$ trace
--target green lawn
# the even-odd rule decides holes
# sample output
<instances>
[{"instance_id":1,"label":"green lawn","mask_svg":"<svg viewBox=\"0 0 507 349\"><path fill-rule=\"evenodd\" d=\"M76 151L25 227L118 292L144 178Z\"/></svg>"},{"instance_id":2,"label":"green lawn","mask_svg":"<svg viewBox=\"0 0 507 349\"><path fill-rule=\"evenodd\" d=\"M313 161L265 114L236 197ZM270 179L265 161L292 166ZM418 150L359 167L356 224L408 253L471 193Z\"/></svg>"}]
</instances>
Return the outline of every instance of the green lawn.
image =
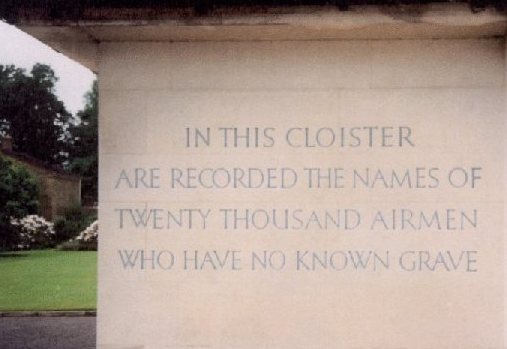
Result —
<instances>
[{"instance_id":1,"label":"green lawn","mask_svg":"<svg viewBox=\"0 0 507 349\"><path fill-rule=\"evenodd\" d=\"M0 311L37 310L85 310L96 309L97 269L97 252L81 251L71 251L41 250L43 251L0 252Z\"/></svg>"}]
</instances>

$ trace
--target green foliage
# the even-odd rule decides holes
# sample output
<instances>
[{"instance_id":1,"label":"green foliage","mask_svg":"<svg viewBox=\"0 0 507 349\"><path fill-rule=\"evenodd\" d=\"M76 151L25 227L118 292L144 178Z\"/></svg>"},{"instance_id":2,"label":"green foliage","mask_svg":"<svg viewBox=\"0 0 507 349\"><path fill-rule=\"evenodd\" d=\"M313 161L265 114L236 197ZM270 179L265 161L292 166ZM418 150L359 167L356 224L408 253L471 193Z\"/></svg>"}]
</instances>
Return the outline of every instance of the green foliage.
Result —
<instances>
[{"instance_id":1,"label":"green foliage","mask_svg":"<svg viewBox=\"0 0 507 349\"><path fill-rule=\"evenodd\" d=\"M13 218L21 218L27 215L36 213L38 204L37 198L38 196L38 189L36 179L23 167L16 165L0 156L0 250L15 248L19 240L18 232L11 226L10 221Z\"/></svg>"},{"instance_id":2,"label":"green foliage","mask_svg":"<svg viewBox=\"0 0 507 349\"><path fill-rule=\"evenodd\" d=\"M16 165L0 156L0 215L11 217L20 218L27 215L36 213L38 204L37 198L38 194L38 189L36 179L22 166Z\"/></svg>"},{"instance_id":3,"label":"green foliage","mask_svg":"<svg viewBox=\"0 0 507 349\"><path fill-rule=\"evenodd\" d=\"M0 134L9 134L13 139L13 150L25 153L48 164L62 164L66 158L66 147L68 140L67 128L72 115L65 109L63 102L59 101L55 94L55 84L57 80L53 70L49 66L41 64L35 64L28 76L24 70L11 65L5 66L0 64Z\"/></svg>"},{"instance_id":4,"label":"green foliage","mask_svg":"<svg viewBox=\"0 0 507 349\"><path fill-rule=\"evenodd\" d=\"M56 234L56 239L58 243L64 242L77 236L81 232L87 228L96 219L95 215L86 213L83 209L79 207L69 209L65 214L64 217L57 220L54 227Z\"/></svg>"},{"instance_id":5,"label":"green foliage","mask_svg":"<svg viewBox=\"0 0 507 349\"><path fill-rule=\"evenodd\" d=\"M84 110L78 112L77 117L81 120L79 124L70 126L69 131L71 135L71 139L69 151L69 167L72 172L82 177L82 194L84 202L96 203L98 194L98 113L98 88L97 81L95 80L90 91L85 95L86 103Z\"/></svg>"}]
</instances>

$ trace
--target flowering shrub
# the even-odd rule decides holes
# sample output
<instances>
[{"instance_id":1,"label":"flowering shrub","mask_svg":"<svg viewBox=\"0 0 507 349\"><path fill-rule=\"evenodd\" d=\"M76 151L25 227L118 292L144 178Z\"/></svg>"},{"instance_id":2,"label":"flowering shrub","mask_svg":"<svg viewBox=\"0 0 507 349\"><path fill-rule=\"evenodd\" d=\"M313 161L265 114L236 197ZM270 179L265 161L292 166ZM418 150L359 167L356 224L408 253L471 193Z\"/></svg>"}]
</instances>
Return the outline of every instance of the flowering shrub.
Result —
<instances>
[{"instance_id":1,"label":"flowering shrub","mask_svg":"<svg viewBox=\"0 0 507 349\"><path fill-rule=\"evenodd\" d=\"M92 223L97 219L96 215L88 213L83 209L79 206L78 206L67 209L64 213L64 215L55 221L54 226L56 234L57 242L60 243L74 238L82 232Z\"/></svg>"},{"instance_id":2,"label":"flowering shrub","mask_svg":"<svg viewBox=\"0 0 507 349\"><path fill-rule=\"evenodd\" d=\"M89 226L79 234L79 235L72 239L59 245L59 249L64 250L97 250L98 237L99 229L99 224L97 220Z\"/></svg>"},{"instance_id":3,"label":"flowering shrub","mask_svg":"<svg viewBox=\"0 0 507 349\"><path fill-rule=\"evenodd\" d=\"M82 241L88 243L97 243L98 237L98 231L99 227L98 224L98 220L96 220L76 237L75 240Z\"/></svg>"},{"instance_id":4,"label":"flowering shrub","mask_svg":"<svg viewBox=\"0 0 507 349\"><path fill-rule=\"evenodd\" d=\"M15 231L17 231L19 237L17 247L19 249L25 249L38 248L53 247L55 244L55 233L53 223L46 221L44 218L37 215L29 215L19 219L12 218L10 222Z\"/></svg>"}]
</instances>

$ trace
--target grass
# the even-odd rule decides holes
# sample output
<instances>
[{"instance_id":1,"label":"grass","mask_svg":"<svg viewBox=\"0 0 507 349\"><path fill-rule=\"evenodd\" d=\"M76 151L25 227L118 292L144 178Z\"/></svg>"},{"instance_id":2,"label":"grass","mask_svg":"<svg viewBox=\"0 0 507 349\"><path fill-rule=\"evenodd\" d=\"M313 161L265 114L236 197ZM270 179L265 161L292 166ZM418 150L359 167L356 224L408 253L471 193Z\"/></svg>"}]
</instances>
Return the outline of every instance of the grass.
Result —
<instances>
[{"instance_id":1,"label":"grass","mask_svg":"<svg viewBox=\"0 0 507 349\"><path fill-rule=\"evenodd\" d=\"M0 252L0 311L43 310L87 310L96 309L97 274L96 270L97 260L97 253L93 251L68 251L43 250L39 251Z\"/></svg>"}]
</instances>

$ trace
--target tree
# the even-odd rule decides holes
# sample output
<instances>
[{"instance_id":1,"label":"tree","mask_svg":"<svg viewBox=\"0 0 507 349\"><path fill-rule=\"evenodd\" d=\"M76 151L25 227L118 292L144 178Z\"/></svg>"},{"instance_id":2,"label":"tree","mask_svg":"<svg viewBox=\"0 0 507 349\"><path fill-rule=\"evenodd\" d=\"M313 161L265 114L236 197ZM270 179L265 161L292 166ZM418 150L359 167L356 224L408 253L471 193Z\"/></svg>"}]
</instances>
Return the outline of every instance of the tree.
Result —
<instances>
[{"instance_id":1,"label":"tree","mask_svg":"<svg viewBox=\"0 0 507 349\"><path fill-rule=\"evenodd\" d=\"M19 236L10 223L12 218L21 218L27 215L36 213L38 204L37 198L38 196L38 189L36 179L23 167L16 165L0 156L0 250L5 249L9 249L15 247L19 240Z\"/></svg>"},{"instance_id":2,"label":"tree","mask_svg":"<svg viewBox=\"0 0 507 349\"><path fill-rule=\"evenodd\" d=\"M78 112L77 116L80 121L77 125L70 126L69 131L71 135L71 146L69 152L69 167L72 172L81 176L82 180L82 193L83 201L96 202L98 194L98 103L98 88L97 81L95 80L90 91L86 93L85 97L86 103L84 109Z\"/></svg>"},{"instance_id":3,"label":"tree","mask_svg":"<svg viewBox=\"0 0 507 349\"><path fill-rule=\"evenodd\" d=\"M32 69L30 75L26 74L24 70L11 65L6 66L0 65L0 134L9 134L13 139L13 150L25 153L48 164L62 164L66 157L66 144L68 140L67 128L72 115L66 110L63 104L55 95L55 85L57 78L49 66L41 64L35 64Z\"/></svg>"}]
</instances>

